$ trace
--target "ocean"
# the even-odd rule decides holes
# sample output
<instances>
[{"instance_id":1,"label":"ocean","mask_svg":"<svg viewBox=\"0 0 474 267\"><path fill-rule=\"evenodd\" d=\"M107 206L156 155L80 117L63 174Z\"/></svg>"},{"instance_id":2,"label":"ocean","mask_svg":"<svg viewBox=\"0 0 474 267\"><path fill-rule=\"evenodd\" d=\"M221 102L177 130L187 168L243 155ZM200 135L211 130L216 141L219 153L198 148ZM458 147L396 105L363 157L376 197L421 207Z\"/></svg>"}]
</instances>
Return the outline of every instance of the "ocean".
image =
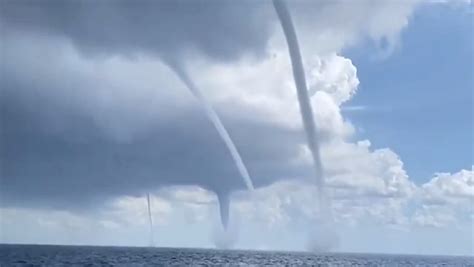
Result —
<instances>
[{"instance_id":1,"label":"ocean","mask_svg":"<svg viewBox=\"0 0 474 267\"><path fill-rule=\"evenodd\" d=\"M406 255L362 254L335 253L325 254L317 254L301 252L281 252L207 249L169 248L108 247L79 246L29 245L0 245L0 266L133 266L260 266L474 266L474 258L468 257L428 256Z\"/></svg>"}]
</instances>

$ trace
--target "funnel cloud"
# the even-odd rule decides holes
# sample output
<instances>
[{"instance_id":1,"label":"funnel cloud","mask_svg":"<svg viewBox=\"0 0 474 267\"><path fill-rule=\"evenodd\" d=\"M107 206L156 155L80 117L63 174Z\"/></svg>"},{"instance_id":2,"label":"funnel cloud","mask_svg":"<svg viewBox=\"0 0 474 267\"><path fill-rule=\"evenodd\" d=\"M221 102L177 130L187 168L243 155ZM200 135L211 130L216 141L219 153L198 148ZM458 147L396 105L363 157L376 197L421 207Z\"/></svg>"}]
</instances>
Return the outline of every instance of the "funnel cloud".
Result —
<instances>
[{"instance_id":1,"label":"funnel cloud","mask_svg":"<svg viewBox=\"0 0 474 267\"><path fill-rule=\"evenodd\" d=\"M274 7L280 20L288 46L293 72L301 114L308 144L312 156L315 176L315 182L319 190L318 201L320 215L320 219L325 227L331 226L332 219L330 203L326 195L325 186L325 181L322 162L321 163L320 149L318 141L318 135L308 92L302 58L295 29L288 8L283 0L273 0ZM312 250L322 250L326 251L330 249L333 244L333 240L332 236L322 235L326 232L320 230L318 236L311 240L309 248Z\"/></svg>"},{"instance_id":2,"label":"funnel cloud","mask_svg":"<svg viewBox=\"0 0 474 267\"><path fill-rule=\"evenodd\" d=\"M321 212L327 210L327 202L324 189L325 185L325 182L323 174L323 166L321 160L319 143L318 142L318 136L314 118L307 87L301 53L299 49L298 40L288 8L283 0L274 0L273 3L279 18L287 41L293 72L301 114L306 135L308 145L311 152L314 167L315 177L315 182L319 189L320 207Z\"/></svg>"},{"instance_id":3,"label":"funnel cloud","mask_svg":"<svg viewBox=\"0 0 474 267\"><path fill-rule=\"evenodd\" d=\"M171 60L165 60L168 65L176 74L200 103L204 109L208 118L209 118L217 131L221 139L226 146L235 164L240 175L248 190L253 191L254 187L248 171L235 145L230 136L213 107L198 88L188 74L181 62L175 59ZM228 193L217 192L220 210L221 222L225 230L227 228L229 217L229 198Z\"/></svg>"},{"instance_id":4,"label":"funnel cloud","mask_svg":"<svg viewBox=\"0 0 474 267\"><path fill-rule=\"evenodd\" d=\"M152 248L154 245L154 237L153 224L151 208L150 198L150 194L148 193L147 192L146 199L147 203L147 207L149 223L149 231L150 241L149 239L150 244L149 244Z\"/></svg>"}]
</instances>

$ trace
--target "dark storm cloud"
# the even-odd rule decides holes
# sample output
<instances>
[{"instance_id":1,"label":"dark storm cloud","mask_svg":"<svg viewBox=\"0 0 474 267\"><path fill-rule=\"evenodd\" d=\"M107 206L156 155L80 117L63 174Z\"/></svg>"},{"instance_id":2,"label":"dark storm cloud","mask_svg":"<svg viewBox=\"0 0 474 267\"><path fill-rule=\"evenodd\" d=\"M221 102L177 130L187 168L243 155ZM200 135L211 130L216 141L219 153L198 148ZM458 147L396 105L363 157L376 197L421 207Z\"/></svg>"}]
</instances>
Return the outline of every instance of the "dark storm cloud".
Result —
<instances>
[{"instance_id":1,"label":"dark storm cloud","mask_svg":"<svg viewBox=\"0 0 474 267\"><path fill-rule=\"evenodd\" d=\"M261 55L265 50L273 17L273 11L266 1L212 1L22 1L2 1L0 11L0 24L2 32L0 94L0 201L2 206L35 206L61 208L80 208L99 205L108 199L124 195L142 194L166 185L197 185L219 192L245 188L228 152L202 109L197 106L183 108L172 101L160 100L157 108L161 116L139 114L140 109L129 109L135 102L113 97L115 87L97 73L85 72L83 68L93 67L76 58L76 54L70 57L63 55L72 51L63 48L62 43L72 42L76 48L91 55L148 55L181 57L189 50L207 55L215 60L232 60L244 54ZM309 175L309 168L294 165L291 160L297 156L299 144L303 142L302 133L286 129L270 124L245 120L226 114L222 118L237 146L257 187L280 179ZM117 101L109 111L95 102L104 86L108 89L106 97L109 102ZM175 88L163 88L159 86L156 90L178 90ZM140 88L130 88L131 94ZM137 135L135 128L143 130Z\"/></svg>"},{"instance_id":2,"label":"dark storm cloud","mask_svg":"<svg viewBox=\"0 0 474 267\"><path fill-rule=\"evenodd\" d=\"M210 123L202 112L192 109L168 120L157 122L147 134L128 142L115 141L102 131L90 117L84 115L63 113L61 120L61 130L50 130L41 113L45 108L43 102L20 103L14 94L9 95L4 92L1 105L1 141L0 160L2 164L1 177L1 191L2 205L11 206L46 206L58 208L80 207L99 204L108 198L124 195L141 194L164 185L198 185L216 191L225 191L245 188L231 159ZM308 170L293 166L287 161L297 155L297 142L301 141L300 133L279 129L267 124L256 124L225 118L244 159L245 157L257 187L279 179L306 175ZM56 112L65 112L59 108Z\"/></svg>"},{"instance_id":3,"label":"dark storm cloud","mask_svg":"<svg viewBox=\"0 0 474 267\"><path fill-rule=\"evenodd\" d=\"M2 1L0 12L0 21L5 27L69 37L84 52L132 54L136 53L151 52L163 56L173 55L178 57L186 50L194 50L219 60L234 59L243 53L258 54L264 52L269 37L272 14L267 1L199 0L164 0L158 1L138 0L96 1L22 0L16 1Z\"/></svg>"}]
</instances>

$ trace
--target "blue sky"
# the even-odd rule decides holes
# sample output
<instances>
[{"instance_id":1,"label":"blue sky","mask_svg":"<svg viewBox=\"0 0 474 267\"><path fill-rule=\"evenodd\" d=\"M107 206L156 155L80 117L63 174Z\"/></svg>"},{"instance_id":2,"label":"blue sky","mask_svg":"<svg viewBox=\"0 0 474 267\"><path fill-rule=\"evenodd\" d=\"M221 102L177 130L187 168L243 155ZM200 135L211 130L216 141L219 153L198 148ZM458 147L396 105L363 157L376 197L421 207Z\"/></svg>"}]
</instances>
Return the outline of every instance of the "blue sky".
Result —
<instances>
[{"instance_id":1,"label":"blue sky","mask_svg":"<svg viewBox=\"0 0 474 267\"><path fill-rule=\"evenodd\" d=\"M367 106L366 111L347 112L347 116L357 125L364 129L360 136L366 136L378 147L390 147L400 155L404 162L408 173L415 182L423 183L430 179L434 172L453 172L462 168L470 168L473 162L473 148L472 144L473 132L473 60L472 13L455 7L425 5L416 11L407 28L403 31L399 45L391 55L383 58L373 57L373 51L378 49L369 41L343 53L353 60L358 69L358 75L361 82L360 90L350 104L356 106L360 105Z\"/></svg>"}]
</instances>

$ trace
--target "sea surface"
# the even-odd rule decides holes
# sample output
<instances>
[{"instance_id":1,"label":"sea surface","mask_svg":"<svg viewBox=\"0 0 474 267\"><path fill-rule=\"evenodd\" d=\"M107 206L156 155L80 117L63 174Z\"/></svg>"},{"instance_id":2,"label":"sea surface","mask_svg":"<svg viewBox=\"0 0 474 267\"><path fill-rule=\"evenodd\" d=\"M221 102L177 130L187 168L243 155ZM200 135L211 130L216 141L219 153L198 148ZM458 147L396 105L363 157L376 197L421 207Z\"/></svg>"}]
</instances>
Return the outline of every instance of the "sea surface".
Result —
<instances>
[{"instance_id":1,"label":"sea surface","mask_svg":"<svg viewBox=\"0 0 474 267\"><path fill-rule=\"evenodd\" d=\"M317 254L298 252L281 252L259 251L229 250L197 249L169 248L106 247L74 246L31 245L0 245L0 266L139 266L474 266L474 258L470 257L428 256L402 255L364 254L347 254L343 253Z\"/></svg>"}]
</instances>

